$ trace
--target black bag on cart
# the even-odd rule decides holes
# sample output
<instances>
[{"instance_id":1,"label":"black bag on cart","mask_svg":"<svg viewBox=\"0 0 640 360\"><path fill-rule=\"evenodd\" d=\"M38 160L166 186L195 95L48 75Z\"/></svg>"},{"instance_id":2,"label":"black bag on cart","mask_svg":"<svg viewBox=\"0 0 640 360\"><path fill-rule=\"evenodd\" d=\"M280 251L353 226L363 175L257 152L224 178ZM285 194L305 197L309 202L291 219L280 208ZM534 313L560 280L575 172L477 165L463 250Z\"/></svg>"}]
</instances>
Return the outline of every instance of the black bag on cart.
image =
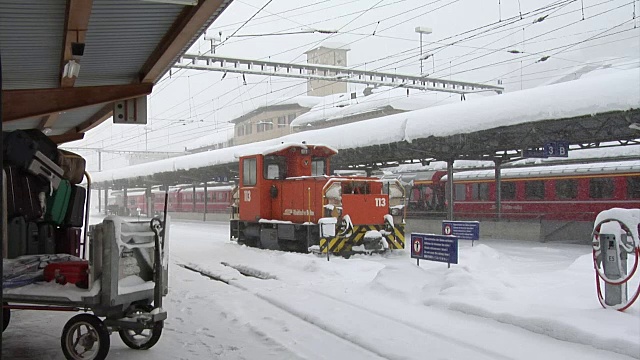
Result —
<instances>
[{"instance_id":1,"label":"black bag on cart","mask_svg":"<svg viewBox=\"0 0 640 360\"><path fill-rule=\"evenodd\" d=\"M51 183L55 190L58 186L63 174L63 170L57 164L59 155L56 144L38 130L17 130L7 133L3 133L4 143L4 151L6 159L8 163L26 170L35 175L40 176Z\"/></svg>"},{"instance_id":2,"label":"black bag on cart","mask_svg":"<svg viewBox=\"0 0 640 360\"><path fill-rule=\"evenodd\" d=\"M46 205L46 193L49 187L43 180L14 166L8 166L4 168L7 178L7 215L9 219L18 216L24 216L27 221L37 220L43 218Z\"/></svg>"},{"instance_id":3,"label":"black bag on cart","mask_svg":"<svg viewBox=\"0 0 640 360\"><path fill-rule=\"evenodd\" d=\"M36 152L39 151L45 155L49 159L55 163L58 163L58 156L57 145L49 138L40 131L35 129L29 130L17 130L10 132L3 132L4 146L4 150L7 160L11 163L26 169L34 158Z\"/></svg>"},{"instance_id":4,"label":"black bag on cart","mask_svg":"<svg viewBox=\"0 0 640 360\"><path fill-rule=\"evenodd\" d=\"M65 215L64 223L66 226L75 227L83 227L85 209L86 189L83 187L75 185L72 185L70 198L66 216Z\"/></svg>"}]
</instances>

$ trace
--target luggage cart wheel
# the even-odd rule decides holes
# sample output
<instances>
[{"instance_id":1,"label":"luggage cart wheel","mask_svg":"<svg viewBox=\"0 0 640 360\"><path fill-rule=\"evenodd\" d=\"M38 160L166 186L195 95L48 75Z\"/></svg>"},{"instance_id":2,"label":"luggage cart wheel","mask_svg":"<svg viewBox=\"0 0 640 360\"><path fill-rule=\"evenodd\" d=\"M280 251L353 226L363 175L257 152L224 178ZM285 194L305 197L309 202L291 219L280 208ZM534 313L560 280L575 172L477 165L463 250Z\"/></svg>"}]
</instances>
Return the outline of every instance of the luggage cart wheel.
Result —
<instances>
[{"instance_id":1,"label":"luggage cart wheel","mask_svg":"<svg viewBox=\"0 0 640 360\"><path fill-rule=\"evenodd\" d=\"M9 308L5 308L3 307L3 332L8 327L10 320L11 313ZM9 305L7 304L9 303L3 302L3 306L7 306Z\"/></svg>"},{"instance_id":2,"label":"luggage cart wheel","mask_svg":"<svg viewBox=\"0 0 640 360\"><path fill-rule=\"evenodd\" d=\"M70 360L82 359L101 360L105 359L109 351L110 343L110 336L107 328L99 318L91 314L79 314L70 319L64 326L61 338L61 347L66 358Z\"/></svg>"},{"instance_id":3,"label":"luggage cart wheel","mask_svg":"<svg viewBox=\"0 0 640 360\"><path fill-rule=\"evenodd\" d=\"M159 321L154 323L153 327L150 329L137 330L131 329L120 329L119 334L123 342L132 349L139 350L147 350L154 346L158 341L160 339L163 327L163 322ZM127 316L134 316L140 314L152 312L153 307L149 305L139 305Z\"/></svg>"}]
</instances>

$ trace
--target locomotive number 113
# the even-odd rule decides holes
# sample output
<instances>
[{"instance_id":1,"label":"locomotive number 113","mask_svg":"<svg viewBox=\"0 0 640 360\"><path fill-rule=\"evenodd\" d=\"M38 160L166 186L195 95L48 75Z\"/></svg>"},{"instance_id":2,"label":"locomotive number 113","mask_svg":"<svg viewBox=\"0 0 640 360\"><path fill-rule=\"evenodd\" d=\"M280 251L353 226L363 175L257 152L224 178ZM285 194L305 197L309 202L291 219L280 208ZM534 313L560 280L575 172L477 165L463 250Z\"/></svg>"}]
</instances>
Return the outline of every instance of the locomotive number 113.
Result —
<instances>
[{"instance_id":1,"label":"locomotive number 113","mask_svg":"<svg viewBox=\"0 0 640 360\"><path fill-rule=\"evenodd\" d=\"M244 201L246 202L250 202L251 200L251 191L249 190L244 190Z\"/></svg>"},{"instance_id":2,"label":"locomotive number 113","mask_svg":"<svg viewBox=\"0 0 640 360\"><path fill-rule=\"evenodd\" d=\"M386 199L384 198L375 198L375 206L378 207L385 207L386 205Z\"/></svg>"}]
</instances>

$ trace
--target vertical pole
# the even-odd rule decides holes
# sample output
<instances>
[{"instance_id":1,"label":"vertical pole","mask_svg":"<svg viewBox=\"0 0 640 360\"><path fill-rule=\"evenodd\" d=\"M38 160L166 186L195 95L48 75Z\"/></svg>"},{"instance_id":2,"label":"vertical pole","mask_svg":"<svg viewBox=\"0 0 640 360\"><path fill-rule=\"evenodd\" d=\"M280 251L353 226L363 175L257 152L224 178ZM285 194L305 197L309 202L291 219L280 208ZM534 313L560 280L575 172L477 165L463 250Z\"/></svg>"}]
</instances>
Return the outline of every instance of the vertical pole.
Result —
<instances>
[{"instance_id":1,"label":"vertical pole","mask_svg":"<svg viewBox=\"0 0 640 360\"><path fill-rule=\"evenodd\" d=\"M152 199L151 185L148 185L145 192L145 203L147 215L148 218L152 218L154 216L155 208L155 204L154 199Z\"/></svg>"},{"instance_id":2,"label":"vertical pole","mask_svg":"<svg viewBox=\"0 0 640 360\"><path fill-rule=\"evenodd\" d=\"M99 169L97 170L102 171L102 154L101 150L98 150L98 165Z\"/></svg>"},{"instance_id":3,"label":"vertical pole","mask_svg":"<svg viewBox=\"0 0 640 360\"><path fill-rule=\"evenodd\" d=\"M192 206L193 204L192 212L194 213L198 212L196 210L196 184L195 181L192 185Z\"/></svg>"},{"instance_id":4,"label":"vertical pole","mask_svg":"<svg viewBox=\"0 0 640 360\"><path fill-rule=\"evenodd\" d=\"M206 221L207 219L208 198L208 185L206 180L205 179L204 186L204 206L203 217L203 221ZM215 197L215 192L214 195Z\"/></svg>"},{"instance_id":5,"label":"vertical pole","mask_svg":"<svg viewBox=\"0 0 640 360\"><path fill-rule=\"evenodd\" d=\"M130 215L128 200L127 188L125 185L123 188L123 204L124 210L123 208L124 214L122 215L126 216Z\"/></svg>"},{"instance_id":6,"label":"vertical pole","mask_svg":"<svg viewBox=\"0 0 640 360\"><path fill-rule=\"evenodd\" d=\"M5 198L4 190L5 186L4 171L0 181L0 235L2 238L2 243L0 246L0 258L4 263L4 246L5 240L8 244L8 239L6 235L6 229L7 225L5 221L6 215L6 207L4 206ZM0 130L2 130L3 116L2 85L2 68L1 55L0 58ZM0 334L0 360L2 357L2 337ZM3 291L0 291L0 304L4 304L3 299ZM3 152L0 150L0 163L3 163ZM0 267L0 279L3 278L3 267ZM4 322L3 315L3 310L0 314L0 322ZM0 139L0 149L3 149L3 141L1 136Z\"/></svg>"},{"instance_id":7,"label":"vertical pole","mask_svg":"<svg viewBox=\"0 0 640 360\"><path fill-rule=\"evenodd\" d=\"M108 194L109 190L108 186L105 186L104 197L104 201L105 205L104 208L104 214L107 215L108 215Z\"/></svg>"},{"instance_id":8,"label":"vertical pole","mask_svg":"<svg viewBox=\"0 0 640 360\"><path fill-rule=\"evenodd\" d=\"M98 193L98 213L101 213L102 209L102 203L101 188L99 188L97 189ZM106 204L105 205L106 207Z\"/></svg>"},{"instance_id":9,"label":"vertical pole","mask_svg":"<svg viewBox=\"0 0 640 360\"><path fill-rule=\"evenodd\" d=\"M453 206L454 204L454 191L453 172L453 168L454 160L447 160L447 179L448 177L447 185L448 189L447 200L447 220L454 220Z\"/></svg>"},{"instance_id":10,"label":"vertical pole","mask_svg":"<svg viewBox=\"0 0 640 360\"><path fill-rule=\"evenodd\" d=\"M496 188L495 192L496 196L495 202L496 210L496 217L499 221L502 215L501 208L501 160L499 159L494 160L495 166L495 184Z\"/></svg>"},{"instance_id":11,"label":"vertical pole","mask_svg":"<svg viewBox=\"0 0 640 360\"><path fill-rule=\"evenodd\" d=\"M423 43L422 39L423 35L421 31L420 33L420 75L423 75L423 58L422 60L423 54Z\"/></svg>"}]
</instances>

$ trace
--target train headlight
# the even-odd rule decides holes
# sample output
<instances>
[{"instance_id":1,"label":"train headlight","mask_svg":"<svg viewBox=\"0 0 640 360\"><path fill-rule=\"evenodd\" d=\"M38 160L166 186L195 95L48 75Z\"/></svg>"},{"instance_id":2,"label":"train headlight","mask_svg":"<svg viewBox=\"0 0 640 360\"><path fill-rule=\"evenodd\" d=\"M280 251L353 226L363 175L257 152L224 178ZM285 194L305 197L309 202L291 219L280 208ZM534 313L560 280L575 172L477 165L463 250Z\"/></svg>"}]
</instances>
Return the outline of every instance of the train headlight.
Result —
<instances>
[{"instance_id":1,"label":"train headlight","mask_svg":"<svg viewBox=\"0 0 640 360\"><path fill-rule=\"evenodd\" d=\"M390 210L391 215L395 216L399 216L401 213L401 209L396 207L392 208Z\"/></svg>"}]
</instances>

